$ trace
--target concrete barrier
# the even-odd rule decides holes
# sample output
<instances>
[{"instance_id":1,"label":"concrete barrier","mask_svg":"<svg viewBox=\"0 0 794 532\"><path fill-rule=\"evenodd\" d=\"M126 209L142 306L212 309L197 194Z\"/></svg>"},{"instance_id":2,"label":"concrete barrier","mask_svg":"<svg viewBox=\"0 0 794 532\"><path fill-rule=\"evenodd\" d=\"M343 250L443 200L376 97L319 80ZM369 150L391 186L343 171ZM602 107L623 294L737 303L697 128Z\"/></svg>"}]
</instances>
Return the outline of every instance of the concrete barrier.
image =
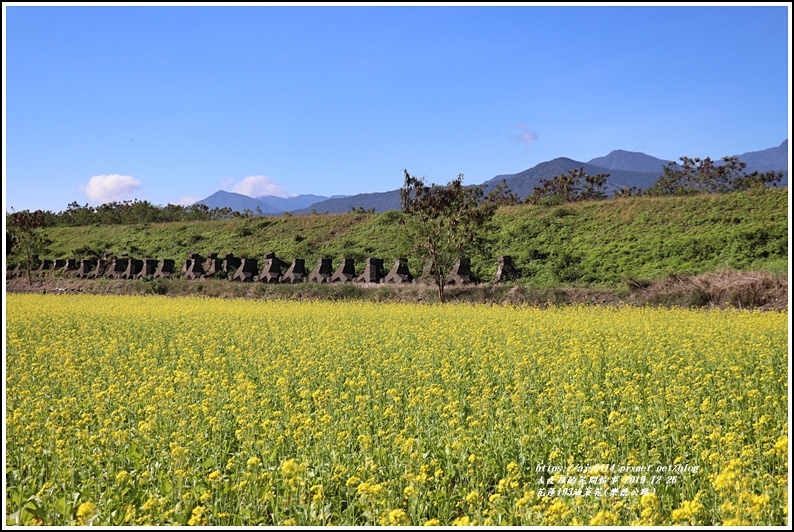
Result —
<instances>
[{"instance_id":1,"label":"concrete barrier","mask_svg":"<svg viewBox=\"0 0 794 532\"><path fill-rule=\"evenodd\" d=\"M282 273L282 261L276 257L275 252L269 252L264 256L265 262L262 271L255 280L260 282L271 283L279 283Z\"/></svg>"},{"instance_id":2,"label":"concrete barrier","mask_svg":"<svg viewBox=\"0 0 794 532\"><path fill-rule=\"evenodd\" d=\"M329 282L333 283L338 282L351 282L356 276L354 259L345 257L340 265L330 278Z\"/></svg>"},{"instance_id":3,"label":"concrete barrier","mask_svg":"<svg viewBox=\"0 0 794 532\"><path fill-rule=\"evenodd\" d=\"M231 278L232 281L249 282L253 282L258 274L257 259L247 258L242 258L241 263Z\"/></svg>"},{"instance_id":4,"label":"concrete barrier","mask_svg":"<svg viewBox=\"0 0 794 532\"><path fill-rule=\"evenodd\" d=\"M86 274L86 278L96 278L103 277L105 274L109 265L107 259L98 259L95 264L95 268Z\"/></svg>"},{"instance_id":5,"label":"concrete barrier","mask_svg":"<svg viewBox=\"0 0 794 532\"><path fill-rule=\"evenodd\" d=\"M114 278L119 279L125 272L127 268L128 264L128 259L124 258L115 258L111 260L111 261L104 275L109 278Z\"/></svg>"},{"instance_id":6,"label":"concrete barrier","mask_svg":"<svg viewBox=\"0 0 794 532\"><path fill-rule=\"evenodd\" d=\"M175 275L175 259L162 259L159 263L155 272L152 276L156 279L163 278L169 278Z\"/></svg>"},{"instance_id":7,"label":"concrete barrier","mask_svg":"<svg viewBox=\"0 0 794 532\"><path fill-rule=\"evenodd\" d=\"M204 273L204 277L211 277L223 273L223 259L219 258L217 253L214 252L209 254L203 265Z\"/></svg>"},{"instance_id":8,"label":"concrete barrier","mask_svg":"<svg viewBox=\"0 0 794 532\"><path fill-rule=\"evenodd\" d=\"M118 278L130 280L136 278L136 275L142 270L143 266L143 261L139 259L130 258L127 263L127 266L125 270Z\"/></svg>"},{"instance_id":9,"label":"concrete barrier","mask_svg":"<svg viewBox=\"0 0 794 532\"><path fill-rule=\"evenodd\" d=\"M423 268L422 272L419 277L415 278L412 282L419 284L432 284L436 282L434 269L434 265L432 259L426 259Z\"/></svg>"},{"instance_id":10,"label":"concrete barrier","mask_svg":"<svg viewBox=\"0 0 794 532\"><path fill-rule=\"evenodd\" d=\"M470 263L469 259L464 257L457 260L453 266L452 270L445 280L448 285L464 285L473 284L474 282L471 275L470 268Z\"/></svg>"},{"instance_id":11,"label":"concrete barrier","mask_svg":"<svg viewBox=\"0 0 794 532\"><path fill-rule=\"evenodd\" d=\"M309 279L312 282L325 283L330 282L330 279L333 274L332 263L331 258L319 258L315 267L310 274Z\"/></svg>"},{"instance_id":12,"label":"concrete barrier","mask_svg":"<svg viewBox=\"0 0 794 532\"><path fill-rule=\"evenodd\" d=\"M76 275L78 268L78 264L76 259L66 259L66 262L61 271L64 275L72 276Z\"/></svg>"},{"instance_id":13,"label":"concrete barrier","mask_svg":"<svg viewBox=\"0 0 794 532\"><path fill-rule=\"evenodd\" d=\"M203 266L205 259L197 253L191 253L185 263L184 268L184 278L191 280L199 279L205 277L205 272Z\"/></svg>"},{"instance_id":14,"label":"concrete barrier","mask_svg":"<svg viewBox=\"0 0 794 532\"><path fill-rule=\"evenodd\" d=\"M353 281L359 283L380 283L384 276L383 269L383 259L377 258L367 258L365 262L365 268L363 273L359 276L354 278Z\"/></svg>"},{"instance_id":15,"label":"concrete barrier","mask_svg":"<svg viewBox=\"0 0 794 532\"><path fill-rule=\"evenodd\" d=\"M395 284L410 283L413 281L413 276L411 275L405 258L397 258L392 268L386 275L383 280L384 283L391 283Z\"/></svg>"},{"instance_id":16,"label":"concrete barrier","mask_svg":"<svg viewBox=\"0 0 794 532\"><path fill-rule=\"evenodd\" d=\"M90 272L96 268L96 260L92 259L81 259L78 270L76 276L79 278L87 278Z\"/></svg>"},{"instance_id":17,"label":"concrete barrier","mask_svg":"<svg viewBox=\"0 0 794 532\"><path fill-rule=\"evenodd\" d=\"M39 266L36 271L40 273L43 273L52 269L54 264L53 260L45 259L43 260L42 260Z\"/></svg>"},{"instance_id":18,"label":"concrete barrier","mask_svg":"<svg viewBox=\"0 0 794 532\"><path fill-rule=\"evenodd\" d=\"M281 282L293 284L304 282L307 278L304 259L300 258L295 258L288 269L281 278Z\"/></svg>"},{"instance_id":19,"label":"concrete barrier","mask_svg":"<svg viewBox=\"0 0 794 532\"><path fill-rule=\"evenodd\" d=\"M225 274L227 278L231 278L242 263L242 259L235 257L232 253L228 253L223 257L222 269Z\"/></svg>"},{"instance_id":20,"label":"concrete barrier","mask_svg":"<svg viewBox=\"0 0 794 532\"><path fill-rule=\"evenodd\" d=\"M511 256L500 256L498 259L498 267L493 282L496 283L515 280L520 277L520 273L513 263Z\"/></svg>"},{"instance_id":21,"label":"concrete barrier","mask_svg":"<svg viewBox=\"0 0 794 532\"><path fill-rule=\"evenodd\" d=\"M134 274L133 279L139 279L145 277L153 277L156 272L158 268L158 261L155 259L151 259L147 258L142 260L141 270Z\"/></svg>"}]
</instances>

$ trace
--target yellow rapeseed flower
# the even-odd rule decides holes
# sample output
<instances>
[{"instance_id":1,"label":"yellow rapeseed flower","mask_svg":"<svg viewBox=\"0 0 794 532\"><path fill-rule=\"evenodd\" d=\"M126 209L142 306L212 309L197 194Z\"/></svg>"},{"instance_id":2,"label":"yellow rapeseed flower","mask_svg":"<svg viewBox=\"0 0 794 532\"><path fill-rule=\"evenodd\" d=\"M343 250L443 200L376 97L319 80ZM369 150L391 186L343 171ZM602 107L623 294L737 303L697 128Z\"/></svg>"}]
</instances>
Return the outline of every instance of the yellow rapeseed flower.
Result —
<instances>
[{"instance_id":1,"label":"yellow rapeseed flower","mask_svg":"<svg viewBox=\"0 0 794 532\"><path fill-rule=\"evenodd\" d=\"M394 509L389 512L388 517L388 523L391 525L404 525L408 524L408 517L406 513L403 509Z\"/></svg>"},{"instance_id":2,"label":"yellow rapeseed flower","mask_svg":"<svg viewBox=\"0 0 794 532\"><path fill-rule=\"evenodd\" d=\"M590 520L589 525L592 526L598 526L611 525L615 524L616 520L616 515L609 511L601 510Z\"/></svg>"},{"instance_id":3,"label":"yellow rapeseed flower","mask_svg":"<svg viewBox=\"0 0 794 532\"><path fill-rule=\"evenodd\" d=\"M191 516L187 523L190 526L202 525L206 525L208 521L206 515L205 516L206 508L203 506L197 506L192 509Z\"/></svg>"},{"instance_id":4,"label":"yellow rapeseed flower","mask_svg":"<svg viewBox=\"0 0 794 532\"><path fill-rule=\"evenodd\" d=\"M92 502L88 501L80 504L78 507L76 514L78 518L86 519L91 517L95 514L96 510L96 505Z\"/></svg>"},{"instance_id":5,"label":"yellow rapeseed flower","mask_svg":"<svg viewBox=\"0 0 794 532\"><path fill-rule=\"evenodd\" d=\"M37 494L43 508L57 507L64 478L80 479L72 489L85 495L103 493L103 508L119 510L107 519L133 526L212 521L225 526L251 525L277 526L290 515L306 526L345 523L355 527L387 523L393 508L426 515L437 493L457 494L457 518L523 526L566 526L613 520L615 526L751 522L754 526L786 524L788 512L788 383L786 378L788 313L648 308L557 307L445 306L350 302L235 300L125 296L6 294L6 433L9 470L25 493ZM675 465L682 469L661 475L676 478L676 485L657 486L657 496L622 493L652 487L652 472L575 471L577 465L638 466ZM78 518L50 513L52 526L99 523L99 514ZM671 507L669 491L703 494ZM542 464L569 467L559 473L535 469ZM108 464L112 491L96 464ZM548 496L529 495L531 489L558 492ZM261 510L279 503L278 517ZM359 494L348 504L338 504L354 490ZM208 509L194 517L190 511L196 504ZM24 471L44 472L34 479Z\"/></svg>"}]
</instances>

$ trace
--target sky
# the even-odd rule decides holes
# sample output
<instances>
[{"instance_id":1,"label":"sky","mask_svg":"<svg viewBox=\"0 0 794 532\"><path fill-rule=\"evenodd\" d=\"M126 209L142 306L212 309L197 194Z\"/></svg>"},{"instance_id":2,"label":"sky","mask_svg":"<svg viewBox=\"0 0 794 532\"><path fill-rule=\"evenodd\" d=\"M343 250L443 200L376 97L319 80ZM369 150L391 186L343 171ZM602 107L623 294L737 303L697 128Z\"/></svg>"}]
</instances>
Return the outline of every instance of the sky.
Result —
<instances>
[{"instance_id":1,"label":"sky","mask_svg":"<svg viewBox=\"0 0 794 532\"><path fill-rule=\"evenodd\" d=\"M35 5L3 3L3 201L6 212L39 209L61 212L72 202L91 205L135 199L159 205L192 203L221 190L255 196L332 195L390 191L403 186L404 170L431 183L445 184L463 173L463 184L479 184L498 175L516 173L561 156L584 162L620 149L674 161L683 156L719 158L779 146L791 133L791 3L743 4L639 4L628 6L539 4L371 5L179 4Z\"/></svg>"}]
</instances>

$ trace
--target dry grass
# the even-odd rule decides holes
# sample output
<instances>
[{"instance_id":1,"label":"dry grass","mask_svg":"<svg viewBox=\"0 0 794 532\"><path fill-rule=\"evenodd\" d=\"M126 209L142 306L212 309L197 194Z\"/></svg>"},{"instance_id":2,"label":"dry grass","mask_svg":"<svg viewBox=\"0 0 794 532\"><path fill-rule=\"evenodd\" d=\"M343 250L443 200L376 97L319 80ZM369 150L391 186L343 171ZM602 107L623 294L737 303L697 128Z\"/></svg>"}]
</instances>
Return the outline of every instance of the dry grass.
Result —
<instances>
[{"instance_id":1,"label":"dry grass","mask_svg":"<svg viewBox=\"0 0 794 532\"><path fill-rule=\"evenodd\" d=\"M659 281L637 291L633 295L650 304L677 306L721 308L730 307L742 309L749 308L756 308L764 310L780 310L788 308L788 278L782 275L765 272L743 272L725 269L694 276L686 276L674 275L665 280Z\"/></svg>"},{"instance_id":2,"label":"dry grass","mask_svg":"<svg viewBox=\"0 0 794 532\"><path fill-rule=\"evenodd\" d=\"M766 272L744 272L726 269L698 275L672 275L666 279L653 282L626 281L627 290L586 287L561 287L541 288L519 285L483 283L475 286L449 287L447 293L449 301L461 303L502 304L541 306L579 304L616 306L624 305L696 308L728 308L774 310L788 309L788 278L784 275ZM160 294L174 296L198 296L229 298L310 300L363 300L432 303L438 301L435 286L425 284L397 285L328 284L305 283L294 285L271 285L260 283L237 283L221 280L190 281L181 279L154 281L131 281L104 279L84 280L69 278L35 278L32 287L23 277L6 280L6 292L82 292L98 294Z\"/></svg>"}]
</instances>

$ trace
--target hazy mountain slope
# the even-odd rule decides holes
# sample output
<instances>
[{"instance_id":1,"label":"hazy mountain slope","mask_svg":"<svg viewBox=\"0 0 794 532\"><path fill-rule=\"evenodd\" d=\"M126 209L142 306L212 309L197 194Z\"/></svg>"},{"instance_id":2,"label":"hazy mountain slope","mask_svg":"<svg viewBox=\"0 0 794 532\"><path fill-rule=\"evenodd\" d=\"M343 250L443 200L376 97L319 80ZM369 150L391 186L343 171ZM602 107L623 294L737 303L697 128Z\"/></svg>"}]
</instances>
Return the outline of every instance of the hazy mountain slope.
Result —
<instances>
[{"instance_id":1,"label":"hazy mountain slope","mask_svg":"<svg viewBox=\"0 0 794 532\"><path fill-rule=\"evenodd\" d=\"M588 164L612 170L622 170L634 172L651 173L656 173L660 175L663 171L663 167L670 162L650 156L640 152L631 152L623 150L615 150L603 157L599 157L589 160Z\"/></svg>"},{"instance_id":2,"label":"hazy mountain slope","mask_svg":"<svg viewBox=\"0 0 794 532\"><path fill-rule=\"evenodd\" d=\"M385 212L391 210L399 210L401 207L399 189L385 192L360 194L341 198L332 198L316 203L305 209L293 211L293 214L309 214L313 212L322 213L340 213L349 212L351 209L356 208L368 210L373 209L377 212Z\"/></svg>"},{"instance_id":3,"label":"hazy mountain slope","mask_svg":"<svg viewBox=\"0 0 794 532\"><path fill-rule=\"evenodd\" d=\"M740 160L747 164L746 171L757 171L761 172L770 171L787 171L788 167L788 140L786 139L777 147L759 151L745 153L738 156Z\"/></svg>"},{"instance_id":4,"label":"hazy mountain slope","mask_svg":"<svg viewBox=\"0 0 794 532\"><path fill-rule=\"evenodd\" d=\"M255 198L271 206L281 212L291 212L297 210L306 208L315 203L329 199L328 197L311 194L304 194L286 198L273 196L263 196Z\"/></svg>"},{"instance_id":5,"label":"hazy mountain slope","mask_svg":"<svg viewBox=\"0 0 794 532\"><path fill-rule=\"evenodd\" d=\"M203 204L211 209L228 207L235 211L240 212L247 210L255 212L258 207L262 213L269 214L278 214L280 210L257 199L251 197L236 193L221 190L204 199L198 201L193 204Z\"/></svg>"},{"instance_id":6,"label":"hazy mountain slope","mask_svg":"<svg viewBox=\"0 0 794 532\"><path fill-rule=\"evenodd\" d=\"M513 192L522 200L532 193L540 181L581 168L589 175L608 174L607 191L609 195L623 187L633 187L644 189L651 187L663 173L663 167L670 162L642 153L623 150L614 150L605 156L592 159L586 163L563 157L544 162L515 174L500 174L482 184L486 194L504 180ZM228 207L241 212L247 208L255 212L258 205L264 214L276 214L287 211L294 214L325 213L343 213L355 209L374 210L380 212L400 209L399 189L390 191L328 198L309 194L288 198L265 196L255 199L232 193L220 191L200 202L212 207ZM787 186L788 150L788 139L777 147L754 152L746 152L738 157L747 164L746 172L784 170L784 176L781 186ZM712 160L719 161L722 157L712 157Z\"/></svg>"},{"instance_id":7,"label":"hazy mountain slope","mask_svg":"<svg viewBox=\"0 0 794 532\"><path fill-rule=\"evenodd\" d=\"M509 187L519 198L523 199L530 195L539 184L542 179L548 179L561 174L566 174L571 171L582 167L588 175L608 174L607 187L610 192L617 190L624 186L631 187L646 188L652 186L662 172L651 173L609 169L573 160L568 158L561 157L547 162L541 163L525 171L516 174L498 176L484 183L486 193L500 183L504 179Z\"/></svg>"}]
</instances>

